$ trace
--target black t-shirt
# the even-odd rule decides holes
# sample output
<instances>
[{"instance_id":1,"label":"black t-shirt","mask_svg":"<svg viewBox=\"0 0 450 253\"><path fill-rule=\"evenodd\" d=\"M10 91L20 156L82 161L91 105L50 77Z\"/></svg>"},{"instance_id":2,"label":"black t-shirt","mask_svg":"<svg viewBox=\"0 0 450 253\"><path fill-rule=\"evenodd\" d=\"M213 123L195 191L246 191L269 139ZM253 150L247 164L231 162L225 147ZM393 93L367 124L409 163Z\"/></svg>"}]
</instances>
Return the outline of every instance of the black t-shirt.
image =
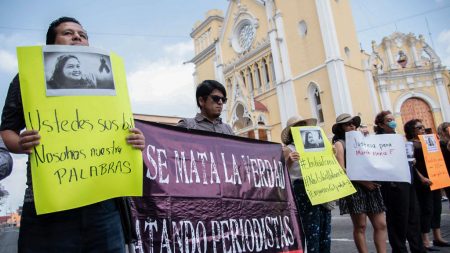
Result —
<instances>
[{"instance_id":1,"label":"black t-shirt","mask_svg":"<svg viewBox=\"0 0 450 253\"><path fill-rule=\"evenodd\" d=\"M16 75L12 81L9 87L8 92L3 109L2 114L0 129L0 131L6 130L10 130L14 131L18 133L25 128L25 123L23 109L22 100L20 90L20 84L18 75Z\"/></svg>"},{"instance_id":2,"label":"black t-shirt","mask_svg":"<svg viewBox=\"0 0 450 253\"><path fill-rule=\"evenodd\" d=\"M445 163L447 168L448 173L450 174L450 152L447 148L447 143L443 141L440 141L440 145L442 154L444 158Z\"/></svg>"},{"instance_id":3,"label":"black t-shirt","mask_svg":"<svg viewBox=\"0 0 450 253\"><path fill-rule=\"evenodd\" d=\"M18 133L25 128L25 122L22 101L20 90L20 84L18 75L16 75L12 81L10 85L3 109L0 127L0 131L9 130L14 131ZM27 188L25 192L25 202L32 202L33 200L32 184L31 175L31 170L30 165L28 160L27 165Z\"/></svg>"}]
</instances>

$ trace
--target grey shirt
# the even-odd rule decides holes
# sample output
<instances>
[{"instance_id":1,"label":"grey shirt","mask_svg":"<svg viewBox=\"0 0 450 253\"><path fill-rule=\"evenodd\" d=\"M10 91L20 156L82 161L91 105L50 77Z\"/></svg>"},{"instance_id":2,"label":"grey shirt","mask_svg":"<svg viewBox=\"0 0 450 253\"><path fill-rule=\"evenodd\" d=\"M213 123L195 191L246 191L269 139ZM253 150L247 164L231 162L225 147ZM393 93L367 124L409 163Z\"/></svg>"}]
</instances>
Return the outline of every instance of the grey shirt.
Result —
<instances>
[{"instance_id":1,"label":"grey shirt","mask_svg":"<svg viewBox=\"0 0 450 253\"><path fill-rule=\"evenodd\" d=\"M234 135L232 128L227 124L222 122L222 119L219 117L217 118L212 122L202 115L202 114L198 113L197 114L194 118L186 118L182 119L178 122L178 126L184 127L190 129L194 129L206 131L219 133L231 135Z\"/></svg>"},{"instance_id":2,"label":"grey shirt","mask_svg":"<svg viewBox=\"0 0 450 253\"><path fill-rule=\"evenodd\" d=\"M13 161L11 156L5 146L3 142L1 136L0 139L0 180L1 180L5 178L10 175L12 171Z\"/></svg>"}]
</instances>

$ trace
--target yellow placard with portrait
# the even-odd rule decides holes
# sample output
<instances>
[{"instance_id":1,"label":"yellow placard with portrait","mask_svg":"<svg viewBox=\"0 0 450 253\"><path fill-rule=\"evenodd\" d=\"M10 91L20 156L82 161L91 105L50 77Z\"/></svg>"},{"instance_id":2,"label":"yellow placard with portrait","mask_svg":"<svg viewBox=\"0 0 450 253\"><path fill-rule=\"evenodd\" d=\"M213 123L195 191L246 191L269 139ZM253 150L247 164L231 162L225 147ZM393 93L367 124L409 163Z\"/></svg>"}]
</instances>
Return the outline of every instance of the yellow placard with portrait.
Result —
<instances>
[{"instance_id":1,"label":"yellow placard with portrait","mask_svg":"<svg viewBox=\"0 0 450 253\"><path fill-rule=\"evenodd\" d=\"M356 192L351 182L337 161L333 153L332 145L328 140L324 132L320 127L309 126L303 127L291 127L291 131L296 149L300 156L299 164L307 194L312 204L315 205L332 201L347 196Z\"/></svg>"},{"instance_id":2,"label":"yellow placard with portrait","mask_svg":"<svg viewBox=\"0 0 450 253\"><path fill-rule=\"evenodd\" d=\"M68 46L36 46L34 47L18 47L17 52L18 56L20 84L26 128L38 130L41 137L40 144L35 147L30 157L34 197L37 213L42 214L71 209L91 204L119 196L142 196L143 166L141 151L133 148L125 142L130 129L134 127L123 62L119 56L88 47Z\"/></svg>"}]
</instances>

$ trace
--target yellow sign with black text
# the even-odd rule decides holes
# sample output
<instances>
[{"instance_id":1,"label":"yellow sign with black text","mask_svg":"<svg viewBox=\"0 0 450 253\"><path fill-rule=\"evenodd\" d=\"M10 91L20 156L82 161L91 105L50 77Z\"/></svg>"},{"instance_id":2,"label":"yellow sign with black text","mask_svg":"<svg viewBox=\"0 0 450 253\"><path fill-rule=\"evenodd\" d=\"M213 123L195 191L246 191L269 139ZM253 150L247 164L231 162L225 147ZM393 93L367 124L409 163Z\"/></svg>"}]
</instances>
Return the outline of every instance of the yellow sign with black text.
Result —
<instances>
[{"instance_id":1,"label":"yellow sign with black text","mask_svg":"<svg viewBox=\"0 0 450 253\"><path fill-rule=\"evenodd\" d=\"M291 127L291 131L296 149L300 156L299 163L306 191L312 205L320 204L338 199L349 195L356 192L356 191L346 174L337 161L333 153L332 144L327 140L324 131L319 127L308 126L304 127Z\"/></svg>"},{"instance_id":2,"label":"yellow sign with black text","mask_svg":"<svg viewBox=\"0 0 450 253\"><path fill-rule=\"evenodd\" d=\"M141 151L133 148L125 142L130 129L134 127L123 62L119 56L88 47L68 46L36 46L34 47L21 47L17 49L21 90L26 128L38 130L41 137L40 144L35 147L30 157L33 189L37 213L42 214L71 209L91 204L119 196L142 196L142 185L143 165Z\"/></svg>"}]
</instances>

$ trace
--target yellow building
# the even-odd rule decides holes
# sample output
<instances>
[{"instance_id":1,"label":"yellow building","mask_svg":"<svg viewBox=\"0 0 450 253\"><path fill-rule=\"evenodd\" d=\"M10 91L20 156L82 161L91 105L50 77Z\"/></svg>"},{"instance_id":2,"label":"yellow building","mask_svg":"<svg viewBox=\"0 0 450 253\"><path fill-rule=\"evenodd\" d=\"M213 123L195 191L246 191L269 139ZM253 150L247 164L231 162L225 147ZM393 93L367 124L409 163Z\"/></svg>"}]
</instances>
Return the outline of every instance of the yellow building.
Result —
<instances>
[{"instance_id":1,"label":"yellow building","mask_svg":"<svg viewBox=\"0 0 450 253\"><path fill-rule=\"evenodd\" d=\"M422 119L425 126L432 129L435 133L438 124L444 121L450 121L449 88L450 78L449 73L444 66L442 66L441 61L434 51L424 40L423 36L416 37L412 34L394 33L388 37L385 37L378 46L373 40L372 45L372 53L369 60L371 66L374 83L377 88L377 101L382 109L392 111L396 117L396 121L404 123L411 119L416 118Z\"/></svg>"},{"instance_id":2,"label":"yellow building","mask_svg":"<svg viewBox=\"0 0 450 253\"><path fill-rule=\"evenodd\" d=\"M390 67L381 72L374 66L374 62L389 62L383 58L385 46L374 46L374 53L370 55L360 51L352 16L349 0L304 0L292 1L270 0L230 0L225 16L220 10L210 10L204 20L195 24L191 33L195 46L195 57L191 60L195 65L194 80L196 85L205 79L215 79L226 85L229 101L222 115L238 135L265 140L280 141L280 134L288 118L298 114L305 118L312 117L318 118L319 124L330 137L331 129L337 115L347 113L361 116L363 122L371 126L376 114L382 109L391 109L399 118L403 109L395 110L398 103L402 104L410 98L414 97L415 91L426 87L408 86L414 92L402 96L399 92L393 89L386 90L386 83L400 83L397 79L391 81ZM433 76L436 92L428 92L425 100L433 110L434 123L439 123L444 119L449 121L448 96L448 74L445 78L445 69L440 65L439 74ZM402 51L412 56L413 49ZM417 49L416 55L419 59L421 50ZM397 54L399 50L393 50L392 57ZM396 67L394 71L406 71ZM428 53L433 51L427 46ZM423 46L427 44L419 39ZM429 72L436 73L437 68ZM426 80L423 86L428 85Z\"/></svg>"}]
</instances>

